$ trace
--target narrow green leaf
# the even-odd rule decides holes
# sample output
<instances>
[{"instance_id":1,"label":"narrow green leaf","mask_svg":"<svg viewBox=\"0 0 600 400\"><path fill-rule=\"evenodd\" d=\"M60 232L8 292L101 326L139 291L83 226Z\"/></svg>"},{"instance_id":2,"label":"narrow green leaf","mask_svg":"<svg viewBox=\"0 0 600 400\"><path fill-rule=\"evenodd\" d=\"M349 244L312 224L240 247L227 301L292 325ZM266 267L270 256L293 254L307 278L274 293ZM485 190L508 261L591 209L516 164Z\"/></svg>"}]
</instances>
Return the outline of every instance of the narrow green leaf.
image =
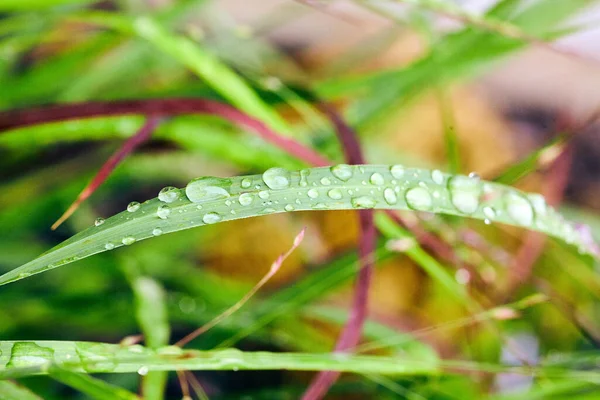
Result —
<instances>
[{"instance_id":1,"label":"narrow green leaf","mask_svg":"<svg viewBox=\"0 0 600 400\"><path fill-rule=\"evenodd\" d=\"M235 349L228 349L212 351L184 350L173 345L153 350L139 345L125 346L104 343L56 341L2 341L0 345L0 379L51 373L54 368L60 368L70 372L91 373L126 373L143 371L222 370L302 370L307 371L330 370L359 373L373 373L389 375L438 375L438 361L407 356L389 357L344 355L333 354L245 352Z\"/></svg>"},{"instance_id":2,"label":"narrow green leaf","mask_svg":"<svg viewBox=\"0 0 600 400\"><path fill-rule=\"evenodd\" d=\"M433 171L399 166L373 165L339 166L314 168L291 172L281 168L272 168L261 175L241 176L229 178L206 177L191 181L185 189L165 188L157 198L147 201L132 211L125 211L79 233L29 263L0 276L0 284L5 284L76 261L85 257L160 235L194 227L238 219L285 212L374 208L423 211L467 217L519 226L544 233L577 246L580 252L594 254L592 240L561 217L540 195L527 194L510 187L481 180L475 176L448 175L437 170Z\"/></svg>"},{"instance_id":3,"label":"narrow green leaf","mask_svg":"<svg viewBox=\"0 0 600 400\"><path fill-rule=\"evenodd\" d=\"M2 0L0 3L0 11L22 11L27 10L29 11L39 9L45 9L58 6L65 5L80 5L88 3L91 3L95 0Z\"/></svg>"},{"instance_id":4,"label":"narrow green leaf","mask_svg":"<svg viewBox=\"0 0 600 400\"><path fill-rule=\"evenodd\" d=\"M0 400L42 400L42 398L36 395L27 389L22 387L15 383L10 381L5 380L0 382Z\"/></svg>"},{"instance_id":5,"label":"narrow green leaf","mask_svg":"<svg viewBox=\"0 0 600 400\"><path fill-rule=\"evenodd\" d=\"M104 381L85 374L71 372L57 367L53 367L49 371L50 376L54 379L77 390L93 399L100 400L139 400L138 396L122 388L114 386Z\"/></svg>"}]
</instances>

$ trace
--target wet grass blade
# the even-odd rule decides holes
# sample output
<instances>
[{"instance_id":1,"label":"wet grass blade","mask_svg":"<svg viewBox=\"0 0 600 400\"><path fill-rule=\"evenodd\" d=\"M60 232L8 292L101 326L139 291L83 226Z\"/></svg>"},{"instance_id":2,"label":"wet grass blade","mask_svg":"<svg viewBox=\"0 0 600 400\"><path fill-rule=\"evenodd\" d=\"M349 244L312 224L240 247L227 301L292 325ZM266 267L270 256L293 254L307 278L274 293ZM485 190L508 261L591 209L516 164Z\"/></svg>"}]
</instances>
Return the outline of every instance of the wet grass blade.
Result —
<instances>
[{"instance_id":1,"label":"wet grass blade","mask_svg":"<svg viewBox=\"0 0 600 400\"><path fill-rule=\"evenodd\" d=\"M138 396L122 388L114 386L100 379L92 377L88 375L71 372L60 368L51 368L50 372L50 376L54 379L66 385L71 387L88 396L92 399L101 400L140 400Z\"/></svg>"},{"instance_id":2,"label":"wet grass blade","mask_svg":"<svg viewBox=\"0 0 600 400\"><path fill-rule=\"evenodd\" d=\"M595 254L593 240L582 230L565 221L554 209L548 206L542 196L524 193L508 186L482 181L477 177L444 174L440 171L384 165L363 165L359 166L340 165L332 167L313 168L290 172L281 168L273 168L260 175L241 176L229 178L204 177L191 181L185 189L165 188L158 197L136 205L106 220L97 220L96 225L79 233L32 261L1 276L0 285L19 280L78 260L96 254L164 234L200 226L238 219L285 212L374 208L421 211L460 216L524 227L531 230L542 232L576 246L583 253Z\"/></svg>"},{"instance_id":3,"label":"wet grass blade","mask_svg":"<svg viewBox=\"0 0 600 400\"><path fill-rule=\"evenodd\" d=\"M143 367L148 371L219 370L276 370L280 369L309 371L326 370L360 373L375 373L385 375L439 375L438 363L435 359L423 360L418 357L341 356L330 354L293 353L243 352L236 349L229 349L210 351L184 350L174 345L152 350L139 345L125 346L104 343L56 341L25 341L13 342L0 342L0 378L12 378L51 373L54 368L60 368L67 371L85 373L127 373L136 372Z\"/></svg>"}]
</instances>

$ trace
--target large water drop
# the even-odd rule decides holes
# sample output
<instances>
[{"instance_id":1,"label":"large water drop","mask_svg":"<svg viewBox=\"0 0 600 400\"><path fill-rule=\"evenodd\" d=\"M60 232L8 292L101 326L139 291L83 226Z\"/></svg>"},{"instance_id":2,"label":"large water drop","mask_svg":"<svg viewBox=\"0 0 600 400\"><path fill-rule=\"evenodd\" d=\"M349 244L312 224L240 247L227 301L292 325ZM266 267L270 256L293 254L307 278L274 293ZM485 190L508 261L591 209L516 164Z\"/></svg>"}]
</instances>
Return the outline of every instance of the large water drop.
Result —
<instances>
[{"instance_id":1,"label":"large water drop","mask_svg":"<svg viewBox=\"0 0 600 400\"><path fill-rule=\"evenodd\" d=\"M205 224L213 224L221 221L222 220L222 216L215 212L211 212L206 214L205 214L202 219Z\"/></svg>"},{"instance_id":2,"label":"large water drop","mask_svg":"<svg viewBox=\"0 0 600 400\"><path fill-rule=\"evenodd\" d=\"M353 175L353 170L351 166L346 164L340 164L330 168L332 174L338 179L344 182L348 181Z\"/></svg>"},{"instance_id":3,"label":"large water drop","mask_svg":"<svg viewBox=\"0 0 600 400\"><path fill-rule=\"evenodd\" d=\"M198 203L215 200L224 199L230 197L230 194L227 189L231 186L231 180L229 179L214 177L201 177L193 180L189 182L185 189L186 195L191 202Z\"/></svg>"},{"instance_id":4,"label":"large water drop","mask_svg":"<svg viewBox=\"0 0 600 400\"><path fill-rule=\"evenodd\" d=\"M422 187L415 187L408 190L405 195L405 199L408 206L412 209L422 211L430 211L433 205L432 197L428 190Z\"/></svg>"},{"instance_id":5,"label":"large water drop","mask_svg":"<svg viewBox=\"0 0 600 400\"><path fill-rule=\"evenodd\" d=\"M140 207L140 203L138 202L133 201L128 204L127 209L128 212L133 212L137 211Z\"/></svg>"},{"instance_id":6,"label":"large water drop","mask_svg":"<svg viewBox=\"0 0 600 400\"><path fill-rule=\"evenodd\" d=\"M366 196L359 196L361 197L356 197L351 199L351 203L353 207L358 208L363 208L367 209L370 208L374 208L376 204L376 202L372 197Z\"/></svg>"},{"instance_id":7,"label":"large water drop","mask_svg":"<svg viewBox=\"0 0 600 400\"><path fill-rule=\"evenodd\" d=\"M400 179L404 176L405 170L404 166L400 165L394 165L390 168L390 172L392 176L396 179Z\"/></svg>"},{"instance_id":8,"label":"large water drop","mask_svg":"<svg viewBox=\"0 0 600 400\"><path fill-rule=\"evenodd\" d=\"M533 222L534 212L532 207L529 201L523 196L514 192L510 192L504 197L504 201L507 213L512 220L517 223L524 226L529 226Z\"/></svg>"},{"instance_id":9,"label":"large water drop","mask_svg":"<svg viewBox=\"0 0 600 400\"><path fill-rule=\"evenodd\" d=\"M162 205L157 208L157 212L156 213L159 218L163 219L167 219L171 212L170 207L166 205Z\"/></svg>"},{"instance_id":10,"label":"large water drop","mask_svg":"<svg viewBox=\"0 0 600 400\"><path fill-rule=\"evenodd\" d=\"M178 199L180 195L180 193L178 189L174 187L171 186L163 188L159 193L158 196L159 200L167 203L171 203Z\"/></svg>"},{"instance_id":11,"label":"large water drop","mask_svg":"<svg viewBox=\"0 0 600 400\"><path fill-rule=\"evenodd\" d=\"M276 168L271 168L264 172L262 176L263 180L268 187L273 190L279 190L287 188L290 186L291 179L291 175L289 171L283 168L275 167Z\"/></svg>"},{"instance_id":12,"label":"large water drop","mask_svg":"<svg viewBox=\"0 0 600 400\"><path fill-rule=\"evenodd\" d=\"M479 178L460 176L456 176L451 178L448 185L452 204L459 212L466 214L471 214L478 210L482 188Z\"/></svg>"},{"instance_id":13,"label":"large water drop","mask_svg":"<svg viewBox=\"0 0 600 400\"><path fill-rule=\"evenodd\" d=\"M253 195L249 193L244 193L240 195L238 200L239 202L242 206L246 206L250 205L253 201Z\"/></svg>"}]
</instances>

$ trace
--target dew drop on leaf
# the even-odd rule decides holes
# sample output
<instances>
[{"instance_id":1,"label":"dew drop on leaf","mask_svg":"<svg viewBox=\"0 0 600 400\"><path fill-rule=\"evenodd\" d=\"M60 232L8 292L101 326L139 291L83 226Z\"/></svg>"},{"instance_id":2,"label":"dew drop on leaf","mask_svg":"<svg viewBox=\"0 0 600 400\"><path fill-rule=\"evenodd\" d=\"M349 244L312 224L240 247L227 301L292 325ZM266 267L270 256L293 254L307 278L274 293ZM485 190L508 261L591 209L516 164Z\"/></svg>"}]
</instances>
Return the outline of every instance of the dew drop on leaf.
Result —
<instances>
[{"instance_id":1,"label":"dew drop on leaf","mask_svg":"<svg viewBox=\"0 0 600 400\"><path fill-rule=\"evenodd\" d=\"M405 170L404 166L400 165L394 165L390 168L390 172L392 176L396 179L400 179L404 176Z\"/></svg>"},{"instance_id":2,"label":"dew drop on leaf","mask_svg":"<svg viewBox=\"0 0 600 400\"><path fill-rule=\"evenodd\" d=\"M431 176L433 182L439 185L443 185L444 181L444 177L443 173L439 170L438 171L437 169L432 171Z\"/></svg>"},{"instance_id":3,"label":"dew drop on leaf","mask_svg":"<svg viewBox=\"0 0 600 400\"><path fill-rule=\"evenodd\" d=\"M140 204L141 203L133 201L135 202L130 202L127 207L127 211L129 212L133 212L137 211L140 207Z\"/></svg>"},{"instance_id":4,"label":"dew drop on leaf","mask_svg":"<svg viewBox=\"0 0 600 400\"><path fill-rule=\"evenodd\" d=\"M164 202L167 203L171 203L178 199L180 195L179 191L177 188L170 186L164 188L159 192L158 196L159 200Z\"/></svg>"},{"instance_id":5,"label":"dew drop on leaf","mask_svg":"<svg viewBox=\"0 0 600 400\"><path fill-rule=\"evenodd\" d=\"M95 226L99 226L103 224L105 221L105 219L100 217L95 219L94 224Z\"/></svg>"},{"instance_id":6,"label":"dew drop on leaf","mask_svg":"<svg viewBox=\"0 0 600 400\"><path fill-rule=\"evenodd\" d=\"M227 189L231 186L231 180L229 179L214 177L202 177L193 180L188 183L185 189L186 196L191 202L200 203L208 201L224 199L230 197L230 194Z\"/></svg>"},{"instance_id":7,"label":"dew drop on leaf","mask_svg":"<svg viewBox=\"0 0 600 400\"><path fill-rule=\"evenodd\" d=\"M253 195L249 193L242 193L239 197L238 201L242 206L246 206L250 205L253 201Z\"/></svg>"},{"instance_id":8,"label":"dew drop on leaf","mask_svg":"<svg viewBox=\"0 0 600 400\"><path fill-rule=\"evenodd\" d=\"M308 197L314 199L318 198L319 194L317 190L315 189L309 189L307 193Z\"/></svg>"},{"instance_id":9,"label":"dew drop on leaf","mask_svg":"<svg viewBox=\"0 0 600 400\"><path fill-rule=\"evenodd\" d=\"M389 205L393 205L397 203L397 196L394 190L390 188L386 188L383 193L384 199Z\"/></svg>"},{"instance_id":10,"label":"dew drop on leaf","mask_svg":"<svg viewBox=\"0 0 600 400\"><path fill-rule=\"evenodd\" d=\"M215 212L211 212L206 214L205 214L202 219L205 224L213 224L221 221L222 220L222 216Z\"/></svg>"},{"instance_id":11,"label":"dew drop on leaf","mask_svg":"<svg viewBox=\"0 0 600 400\"><path fill-rule=\"evenodd\" d=\"M533 209L530 203L524 196L511 192L506 194L504 200L506 211L510 218L519 225L528 226L532 224L534 215Z\"/></svg>"},{"instance_id":12,"label":"dew drop on leaf","mask_svg":"<svg viewBox=\"0 0 600 400\"><path fill-rule=\"evenodd\" d=\"M168 205L163 204L158 207L156 213L159 218L163 219L167 219L171 212L171 211Z\"/></svg>"},{"instance_id":13,"label":"dew drop on leaf","mask_svg":"<svg viewBox=\"0 0 600 400\"><path fill-rule=\"evenodd\" d=\"M290 186L291 176L289 171L283 168L275 167L276 168L271 168L264 172L262 176L264 182L270 189L275 190L279 190L287 188Z\"/></svg>"},{"instance_id":14,"label":"dew drop on leaf","mask_svg":"<svg viewBox=\"0 0 600 400\"><path fill-rule=\"evenodd\" d=\"M159 228L154 228L152 232L153 236L159 236L164 232Z\"/></svg>"},{"instance_id":15,"label":"dew drop on leaf","mask_svg":"<svg viewBox=\"0 0 600 400\"><path fill-rule=\"evenodd\" d=\"M482 187L479 178L460 176L456 176L451 178L448 185L452 204L459 212L466 214L471 214L475 212L479 206L479 199L482 191Z\"/></svg>"},{"instance_id":16,"label":"dew drop on leaf","mask_svg":"<svg viewBox=\"0 0 600 400\"><path fill-rule=\"evenodd\" d=\"M384 178L383 177L380 173L376 172L372 174L369 180L370 183L374 185L380 186L384 184L385 182Z\"/></svg>"},{"instance_id":17,"label":"dew drop on leaf","mask_svg":"<svg viewBox=\"0 0 600 400\"><path fill-rule=\"evenodd\" d=\"M338 164L340 165L332 166L330 170L333 175L334 176L338 179L344 182L348 181L353 175L353 171L351 166L346 164Z\"/></svg>"},{"instance_id":18,"label":"dew drop on leaf","mask_svg":"<svg viewBox=\"0 0 600 400\"><path fill-rule=\"evenodd\" d=\"M351 203L354 208L364 208L366 209L375 207L376 203L374 199L372 197L366 196L359 196L361 197L356 197L351 199Z\"/></svg>"},{"instance_id":19,"label":"dew drop on leaf","mask_svg":"<svg viewBox=\"0 0 600 400\"><path fill-rule=\"evenodd\" d=\"M334 200L340 200L343 196L341 190L336 188L337 189L332 189L328 191L328 197Z\"/></svg>"},{"instance_id":20,"label":"dew drop on leaf","mask_svg":"<svg viewBox=\"0 0 600 400\"><path fill-rule=\"evenodd\" d=\"M106 243L104 247L105 247L106 250L111 250L115 248L115 245L112 243Z\"/></svg>"},{"instance_id":21,"label":"dew drop on leaf","mask_svg":"<svg viewBox=\"0 0 600 400\"><path fill-rule=\"evenodd\" d=\"M428 190L424 188L420 187L415 187L408 190L405 195L405 199L407 204L409 208L416 210L424 211L428 211L432 209L433 203L432 198Z\"/></svg>"},{"instance_id":22,"label":"dew drop on leaf","mask_svg":"<svg viewBox=\"0 0 600 400\"><path fill-rule=\"evenodd\" d=\"M135 238L131 236L127 236L122 239L122 243L125 245L129 245L133 244L136 240Z\"/></svg>"}]
</instances>

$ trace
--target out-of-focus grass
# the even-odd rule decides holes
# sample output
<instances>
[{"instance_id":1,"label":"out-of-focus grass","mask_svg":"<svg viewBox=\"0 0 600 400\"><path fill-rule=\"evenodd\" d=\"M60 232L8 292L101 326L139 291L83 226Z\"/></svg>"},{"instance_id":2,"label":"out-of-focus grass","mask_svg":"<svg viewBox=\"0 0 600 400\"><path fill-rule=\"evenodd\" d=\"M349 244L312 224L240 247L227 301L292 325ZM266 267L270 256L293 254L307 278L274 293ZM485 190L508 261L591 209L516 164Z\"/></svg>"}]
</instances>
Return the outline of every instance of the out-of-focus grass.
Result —
<instances>
[{"instance_id":1,"label":"out-of-focus grass","mask_svg":"<svg viewBox=\"0 0 600 400\"><path fill-rule=\"evenodd\" d=\"M210 31L202 40L190 34L189 20L206 12L204 1L177 1L160 8L143 8L148 15L140 20L129 2L110 2L111 13L88 8L92 1L64 0L45 1L5 0L0 4L0 77L0 107L6 109L66 101L173 96L207 97L230 102L268 123L283 134L290 134L340 160L338 148L330 129L316 113L307 94L312 88L325 98L349 103L346 116L367 143L386 140L375 129L420 95L454 81L470 79L504 57L531 44L480 24L491 21L541 39L554 38L565 32L561 23L594 1L501 0L479 21L431 41L427 54L407 66L308 81L306 76L267 89L259 83L276 82L277 70L249 68L226 60L236 60L236 48L214 46ZM211 117L185 116L164 122L149 145L127 160L78 213L57 232L47 230L119 141L133 134L142 120L138 117L102 118L28 127L0 133L0 269L5 272L36 257L39 253L89 225L97 215L111 215L131 201L153 197L163 185L181 185L196 176L259 172L271 166L299 169L303 163L223 121ZM450 368L443 358L473 360L454 365L459 372L411 377L394 376L344 379L332 393L357 393L362 397L451 398L482 398L495 390L494 376L508 370L500 364L500 350L511 332L525 332L534 336L541 355L533 384L514 394L494 393L491 398L595 398L598 378L579 362L587 349L592 360L598 357L594 342L581 333L580 317L596 322L600 284L589 260L558 243L550 244L533 273L574 306L569 311L547 304L517 311L511 318L492 320L496 333L486 327L452 328L447 324L464 316L464 308L449 295L448 288L463 288L450 278L455 272L417 246L396 254L387 249L383 240L376 254L377 263L395 262L395 268L408 269L406 255L435 278L420 281L414 303L396 319L368 322L364 340L396 342L405 344L381 351L381 355L410 354ZM164 236L112 254L106 254L0 289L0 332L4 340L44 340L117 342L126 336L144 332L148 348L164 346L167 323L178 338L222 312L253 285L237 276L223 276L212 268L207 249L217 241L209 227ZM345 306L324 308L316 302L341 303L337 290L355 276L356 255L337 251L317 255L316 242L303 246L301 276L252 300L245 308L193 343L195 348L206 350L235 345L244 350L326 352L333 342L333 333L346 319ZM143 389L148 398L178 398L180 394L175 376L170 376L163 396L164 373L152 372L141 379L111 375L84 376L56 370L48 376L0 382L0 398L39 398L22 388L27 387L45 400L85 395L97 398L127 398ZM238 370L227 375L196 373L214 398L248 395L266 398L299 396L305 376L282 372L254 376ZM532 172L538 166L541 151L499 175L507 182ZM477 227L492 246L509 247L498 227ZM500 277L504 271L491 254L477 252L482 270L492 264ZM408 24L424 24L423 32L431 29L430 16L420 7ZM274 48L268 65L293 65L291 57ZM262 367L291 367L274 356L259 360ZM425 335L411 336L403 331L425 326L440 327ZM570 213L593 225L595 216L573 207ZM539 290L534 284L525 284L514 300ZM289 216L296 224L316 225L310 216ZM337 356L323 355L320 368L332 368ZM449 136L450 159L455 168L460 158ZM383 372L384 361L397 365L398 359L383 359L371 372ZM155 292L142 291L144 279L153 279ZM240 258L238 269L245 269L253 259ZM263 39L250 37L247 41L265 46ZM558 374L552 358L564 361ZM478 300L482 287L468 293ZM373 309L374 317L387 311ZM237 380L246 388L231 386ZM392 237L398 227L389 226ZM461 220L452 227L465 227ZM428 224L436 234L436 223Z\"/></svg>"}]
</instances>

